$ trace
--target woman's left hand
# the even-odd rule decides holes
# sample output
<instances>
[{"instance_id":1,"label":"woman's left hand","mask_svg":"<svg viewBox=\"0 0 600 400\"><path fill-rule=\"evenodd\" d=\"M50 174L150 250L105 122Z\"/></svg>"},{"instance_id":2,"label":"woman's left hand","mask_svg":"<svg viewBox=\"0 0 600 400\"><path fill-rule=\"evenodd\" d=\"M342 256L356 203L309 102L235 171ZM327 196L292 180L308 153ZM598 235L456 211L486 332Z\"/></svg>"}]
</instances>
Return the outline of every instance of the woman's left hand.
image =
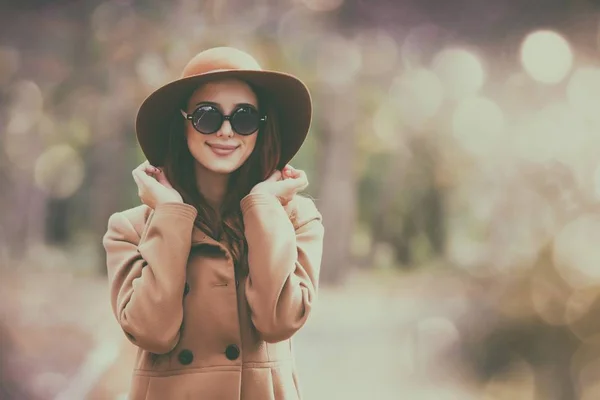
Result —
<instances>
[{"instance_id":1,"label":"woman's left hand","mask_svg":"<svg viewBox=\"0 0 600 400\"><path fill-rule=\"evenodd\" d=\"M266 193L276 196L280 201L282 205L286 205L299 192L305 189L308 185L307 177L304 171L295 169L289 165L287 165L282 171L276 170L270 177L254 186L250 193Z\"/></svg>"}]
</instances>

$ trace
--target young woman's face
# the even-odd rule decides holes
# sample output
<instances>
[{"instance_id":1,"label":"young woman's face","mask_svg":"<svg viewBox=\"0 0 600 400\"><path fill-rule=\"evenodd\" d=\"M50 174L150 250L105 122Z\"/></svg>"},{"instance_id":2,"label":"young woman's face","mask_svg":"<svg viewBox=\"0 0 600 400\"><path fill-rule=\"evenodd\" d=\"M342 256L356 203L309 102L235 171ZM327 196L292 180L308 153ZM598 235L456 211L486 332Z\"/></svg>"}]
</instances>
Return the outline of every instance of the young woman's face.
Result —
<instances>
[{"instance_id":1,"label":"young woman's face","mask_svg":"<svg viewBox=\"0 0 600 400\"><path fill-rule=\"evenodd\" d=\"M241 135L235 132L229 120L223 120L222 124L215 133L207 134L200 133L194 127L191 121L187 121L185 133L189 150L196 161L207 170L221 174L230 174L242 166L252 153L256 144L258 130L248 135ZM200 107L211 112L204 115L205 120L219 118L213 107L224 115L230 116L237 111L243 114L253 111L248 106L258 109L258 103L256 95L248 84L238 80L223 80L203 84L194 92L188 102L185 112L191 114ZM240 115L242 122L246 116ZM239 126L245 126L241 122Z\"/></svg>"}]
</instances>

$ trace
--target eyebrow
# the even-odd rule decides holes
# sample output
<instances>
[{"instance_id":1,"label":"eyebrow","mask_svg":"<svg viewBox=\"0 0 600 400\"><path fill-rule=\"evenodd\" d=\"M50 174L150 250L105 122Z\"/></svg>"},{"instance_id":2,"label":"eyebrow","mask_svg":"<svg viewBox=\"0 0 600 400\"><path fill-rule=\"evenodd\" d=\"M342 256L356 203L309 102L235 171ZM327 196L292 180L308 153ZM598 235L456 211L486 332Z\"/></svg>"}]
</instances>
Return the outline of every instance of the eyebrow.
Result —
<instances>
[{"instance_id":1,"label":"eyebrow","mask_svg":"<svg viewBox=\"0 0 600 400\"><path fill-rule=\"evenodd\" d=\"M196 106L203 105L210 105L214 106L218 108L222 111L222 107L221 104L215 102L209 101L203 101L196 103L195 107ZM256 108L258 108L259 107L250 103L238 103L234 105L234 109L241 106L250 106Z\"/></svg>"}]
</instances>

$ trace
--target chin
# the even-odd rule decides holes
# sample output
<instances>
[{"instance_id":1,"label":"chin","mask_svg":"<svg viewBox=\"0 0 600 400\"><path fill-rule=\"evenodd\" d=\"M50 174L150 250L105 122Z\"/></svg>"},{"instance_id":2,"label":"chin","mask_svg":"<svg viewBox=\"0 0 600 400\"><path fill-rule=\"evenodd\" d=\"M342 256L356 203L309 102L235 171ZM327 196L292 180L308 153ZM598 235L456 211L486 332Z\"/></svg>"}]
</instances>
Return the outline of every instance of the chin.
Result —
<instances>
[{"instance_id":1,"label":"chin","mask_svg":"<svg viewBox=\"0 0 600 400\"><path fill-rule=\"evenodd\" d=\"M227 175L232 173L241 167L243 161L236 157L235 159L221 159L223 160L216 159L202 160L205 161L201 163L206 169L214 173Z\"/></svg>"},{"instance_id":2,"label":"chin","mask_svg":"<svg viewBox=\"0 0 600 400\"><path fill-rule=\"evenodd\" d=\"M242 165L237 165L235 166L207 166L207 169L213 172L218 174L227 175L232 173L238 169Z\"/></svg>"}]
</instances>

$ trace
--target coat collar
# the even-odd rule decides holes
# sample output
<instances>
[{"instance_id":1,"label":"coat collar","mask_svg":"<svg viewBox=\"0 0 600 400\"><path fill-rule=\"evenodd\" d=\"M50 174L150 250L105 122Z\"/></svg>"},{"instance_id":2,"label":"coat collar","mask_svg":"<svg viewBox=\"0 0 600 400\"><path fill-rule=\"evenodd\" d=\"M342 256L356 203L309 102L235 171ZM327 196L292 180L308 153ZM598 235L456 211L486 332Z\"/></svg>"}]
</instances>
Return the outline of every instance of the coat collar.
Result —
<instances>
[{"instance_id":1,"label":"coat collar","mask_svg":"<svg viewBox=\"0 0 600 400\"><path fill-rule=\"evenodd\" d=\"M192 232L191 247L193 249L204 245L218 248L224 253L227 258L232 259L232 255L228 247L225 243L220 242L208 235L195 225Z\"/></svg>"},{"instance_id":2,"label":"coat collar","mask_svg":"<svg viewBox=\"0 0 600 400\"><path fill-rule=\"evenodd\" d=\"M204 244L217 246L222 247L222 244L207 234L198 227L194 226L192 233L191 241L193 246L200 245Z\"/></svg>"}]
</instances>

